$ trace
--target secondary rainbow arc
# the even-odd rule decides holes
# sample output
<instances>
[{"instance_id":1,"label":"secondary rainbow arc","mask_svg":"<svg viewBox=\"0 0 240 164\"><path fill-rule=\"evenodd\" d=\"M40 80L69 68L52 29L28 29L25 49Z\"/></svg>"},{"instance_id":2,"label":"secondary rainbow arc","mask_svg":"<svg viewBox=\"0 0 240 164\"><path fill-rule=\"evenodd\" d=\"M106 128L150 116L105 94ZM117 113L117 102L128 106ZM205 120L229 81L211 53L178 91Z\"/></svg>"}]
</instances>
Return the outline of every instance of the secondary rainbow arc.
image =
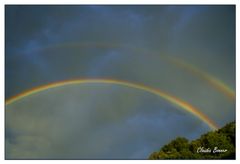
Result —
<instances>
[{"instance_id":1,"label":"secondary rainbow arc","mask_svg":"<svg viewBox=\"0 0 240 164\"><path fill-rule=\"evenodd\" d=\"M208 116L201 112L195 107L188 103L178 98L158 89L143 85L143 84L134 83L126 81L121 80L109 79L75 79L73 80L69 80L52 83L38 87L32 89L23 93L17 95L7 100L6 101L6 105L11 105L11 104L24 98L25 97L44 91L49 89L68 85L77 84L96 83L111 84L124 86L141 90L148 92L161 97L162 98L170 102L175 105L175 106L180 107L198 118L204 122L213 130L219 129L218 128L218 127Z\"/></svg>"},{"instance_id":2,"label":"secondary rainbow arc","mask_svg":"<svg viewBox=\"0 0 240 164\"><path fill-rule=\"evenodd\" d=\"M208 83L212 86L217 90L222 93L231 100L235 100L235 92L227 85L222 81L210 74L194 66L187 62L182 60L175 57L171 57L170 55L159 55L168 62L173 64L180 68L184 69L196 76L200 78L204 81ZM54 45L45 47L44 46L43 50L48 50L57 48L70 47L89 48L95 47L98 48L119 48L129 50L137 53L150 54L158 54L158 52L150 50L144 48L128 46L126 45L122 45L118 43L105 43L85 42L70 42L72 43L67 43Z\"/></svg>"}]
</instances>

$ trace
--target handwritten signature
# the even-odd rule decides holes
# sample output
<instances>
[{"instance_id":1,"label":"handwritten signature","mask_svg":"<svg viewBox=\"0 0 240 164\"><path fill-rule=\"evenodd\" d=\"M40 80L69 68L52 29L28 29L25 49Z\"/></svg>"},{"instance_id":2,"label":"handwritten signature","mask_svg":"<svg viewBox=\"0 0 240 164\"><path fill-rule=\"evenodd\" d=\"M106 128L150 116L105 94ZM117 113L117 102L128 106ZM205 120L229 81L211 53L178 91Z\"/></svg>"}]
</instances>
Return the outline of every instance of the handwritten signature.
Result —
<instances>
[{"instance_id":1,"label":"handwritten signature","mask_svg":"<svg viewBox=\"0 0 240 164\"><path fill-rule=\"evenodd\" d=\"M214 147L213 149L202 147L198 147L197 152L198 153L223 153L227 152L227 149L219 149L218 147Z\"/></svg>"}]
</instances>

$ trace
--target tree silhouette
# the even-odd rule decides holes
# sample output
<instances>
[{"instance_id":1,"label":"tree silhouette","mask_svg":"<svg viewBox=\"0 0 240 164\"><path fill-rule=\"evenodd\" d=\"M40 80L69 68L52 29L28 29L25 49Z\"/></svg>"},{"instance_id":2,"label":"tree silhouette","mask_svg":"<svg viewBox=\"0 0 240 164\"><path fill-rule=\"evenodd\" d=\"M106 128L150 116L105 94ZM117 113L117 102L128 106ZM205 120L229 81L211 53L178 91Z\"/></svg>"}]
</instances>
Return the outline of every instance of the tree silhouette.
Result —
<instances>
[{"instance_id":1,"label":"tree silhouette","mask_svg":"<svg viewBox=\"0 0 240 164\"><path fill-rule=\"evenodd\" d=\"M160 151L152 153L149 157L149 159L235 159L235 122L232 122L227 124L222 128L216 131L212 131L207 133L203 135L198 139L194 140L190 142L185 138L181 137L179 137L172 141L168 144L164 145L160 150Z\"/></svg>"}]
</instances>

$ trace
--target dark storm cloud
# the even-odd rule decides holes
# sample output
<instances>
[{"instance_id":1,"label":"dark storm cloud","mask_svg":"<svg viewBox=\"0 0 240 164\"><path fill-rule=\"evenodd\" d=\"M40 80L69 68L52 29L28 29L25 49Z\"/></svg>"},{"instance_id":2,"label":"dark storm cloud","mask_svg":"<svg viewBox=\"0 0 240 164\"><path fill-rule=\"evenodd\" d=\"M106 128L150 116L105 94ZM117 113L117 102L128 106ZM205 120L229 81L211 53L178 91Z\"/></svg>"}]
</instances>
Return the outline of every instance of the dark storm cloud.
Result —
<instances>
[{"instance_id":1,"label":"dark storm cloud","mask_svg":"<svg viewBox=\"0 0 240 164\"><path fill-rule=\"evenodd\" d=\"M49 38L49 34L53 33L64 27L65 21L71 21L74 16L76 16L76 11L80 11L81 7L72 7L70 8L62 6L57 6L53 7L49 6L34 6L28 5L30 6L6 6L6 41L7 45L16 48L20 47L25 45L29 40L36 39L40 42L47 42Z\"/></svg>"},{"instance_id":2,"label":"dark storm cloud","mask_svg":"<svg viewBox=\"0 0 240 164\"><path fill-rule=\"evenodd\" d=\"M6 69L6 99L36 86L67 79L86 78L110 78L130 81L143 84L163 90L190 103L208 116L220 126L235 119L235 102L230 100L220 91L210 85L203 79L182 69L168 60L164 56L171 56L179 58L193 65L223 81L231 88L235 90L235 6L99 6L6 6ZM98 92L94 90L94 94L90 95L91 86L81 90L75 89L64 90L64 96L58 96L58 88L44 95L35 95L8 107L7 119L7 157L22 157L27 156L43 158L57 158L66 154L70 158L77 158L79 154L86 158L94 157L101 158L120 158L144 158L151 152L158 149L165 143L179 135L194 138L198 136L208 128L190 115L185 115L165 101L160 101L154 105L152 97L141 95L141 100L126 90L117 88L118 96L101 96L116 94L113 87L103 92L101 84ZM75 144L80 139L84 149ZM169 131L169 127L177 130ZM111 147L119 147L113 151ZM141 136L136 140L135 135ZM100 143L97 136L101 136ZM82 98L80 102L76 97ZM129 131L127 127L133 127ZM79 119L82 124L78 125ZM104 112L99 114L99 110ZM84 142L87 138L89 142ZM98 129L98 125L102 127ZM113 138L109 138L112 134Z\"/></svg>"}]
</instances>

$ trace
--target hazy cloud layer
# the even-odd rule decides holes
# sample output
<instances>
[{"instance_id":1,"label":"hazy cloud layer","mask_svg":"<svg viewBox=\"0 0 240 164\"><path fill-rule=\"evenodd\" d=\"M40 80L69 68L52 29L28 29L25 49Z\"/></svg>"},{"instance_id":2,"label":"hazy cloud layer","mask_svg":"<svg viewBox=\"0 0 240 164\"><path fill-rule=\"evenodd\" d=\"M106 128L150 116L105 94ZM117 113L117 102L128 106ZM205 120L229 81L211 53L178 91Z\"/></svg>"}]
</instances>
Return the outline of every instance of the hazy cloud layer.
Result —
<instances>
[{"instance_id":1,"label":"hazy cloud layer","mask_svg":"<svg viewBox=\"0 0 240 164\"><path fill-rule=\"evenodd\" d=\"M83 84L83 85L75 85L53 89L28 97L23 100L7 106L6 119L7 128L6 133L7 137L6 144L7 158L75 158L101 158L142 159L147 158L148 154L155 150L168 141L179 135L194 139L196 131L202 133L208 129L207 125L180 109L178 109L157 96L134 89L112 85ZM192 126L185 126L190 124Z\"/></svg>"}]
</instances>

